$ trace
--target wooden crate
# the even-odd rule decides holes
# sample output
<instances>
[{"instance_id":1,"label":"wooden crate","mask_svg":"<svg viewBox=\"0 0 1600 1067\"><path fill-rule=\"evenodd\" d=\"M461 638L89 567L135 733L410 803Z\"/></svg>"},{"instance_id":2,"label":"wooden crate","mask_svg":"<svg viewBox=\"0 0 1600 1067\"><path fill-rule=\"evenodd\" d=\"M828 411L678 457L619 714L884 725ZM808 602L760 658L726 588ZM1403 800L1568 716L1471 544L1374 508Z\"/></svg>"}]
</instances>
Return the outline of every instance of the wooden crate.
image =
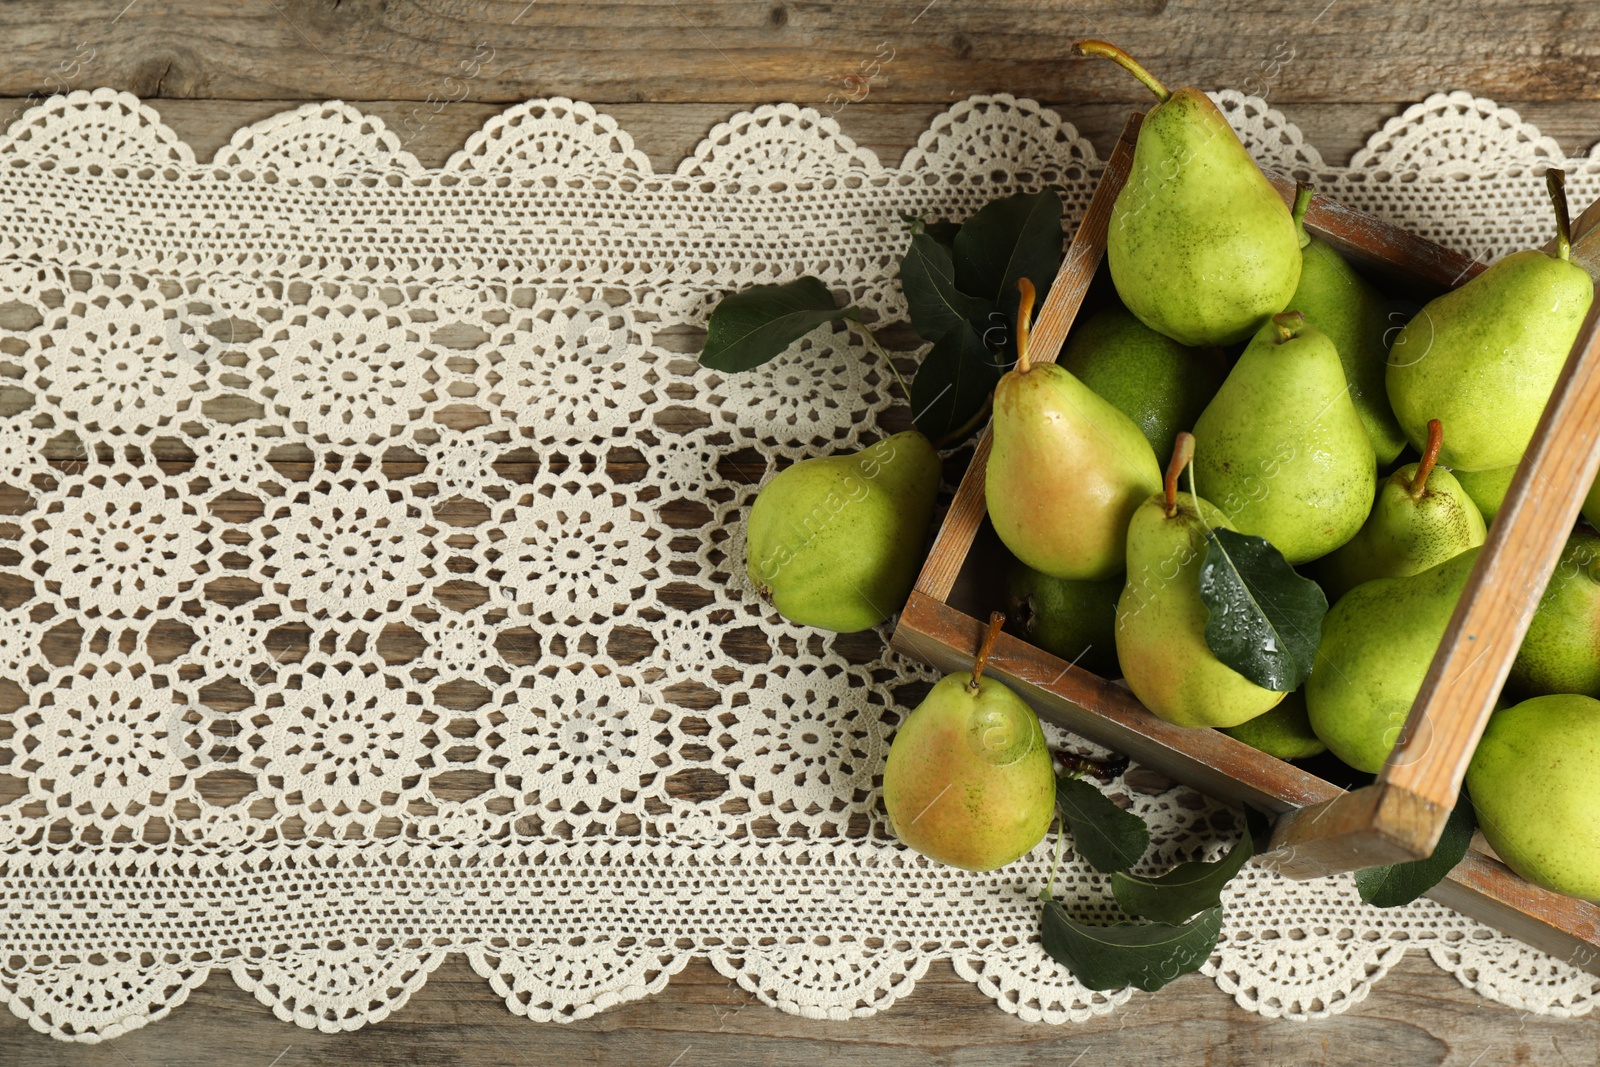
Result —
<instances>
[{"instance_id":1,"label":"wooden crate","mask_svg":"<svg viewBox=\"0 0 1600 1067\"><path fill-rule=\"evenodd\" d=\"M995 644L986 671L1010 683L1044 718L1204 792L1277 814L1266 862L1293 878L1308 878L1426 856L1437 840L1495 700L1600 461L1600 305L1597 300L1494 524L1395 751L1375 781L1349 790L1216 731L1173 726L1150 714L1128 690L1004 633ZM984 472L990 447L985 431L898 624L892 646L948 672L969 669L981 638L1004 551L986 521ZM1430 893L1433 899L1590 971L1600 974L1600 907L1532 885L1498 862L1479 837L1464 861ZM1483 269L1481 264L1319 195L1311 203L1304 223L1366 271L1424 297L1459 285ZM1140 115L1131 116L1031 333L1034 361L1054 361L1103 258L1112 203L1128 176ZM1293 181L1268 174L1286 201L1293 199Z\"/></svg>"}]
</instances>

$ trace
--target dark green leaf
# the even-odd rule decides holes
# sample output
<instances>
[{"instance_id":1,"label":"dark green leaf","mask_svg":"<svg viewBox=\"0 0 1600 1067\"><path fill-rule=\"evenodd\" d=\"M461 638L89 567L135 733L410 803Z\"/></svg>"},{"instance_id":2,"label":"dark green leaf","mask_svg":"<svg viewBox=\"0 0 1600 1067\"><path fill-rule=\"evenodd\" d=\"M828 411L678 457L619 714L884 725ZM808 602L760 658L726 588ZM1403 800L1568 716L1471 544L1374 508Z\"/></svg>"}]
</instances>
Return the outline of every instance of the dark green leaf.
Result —
<instances>
[{"instance_id":1,"label":"dark green leaf","mask_svg":"<svg viewBox=\"0 0 1600 1067\"><path fill-rule=\"evenodd\" d=\"M1099 871L1110 872L1127 869L1142 857L1149 844L1149 829L1141 817L1119 807L1092 785L1076 778L1058 777L1057 782L1057 802L1065 822L1073 835L1074 851Z\"/></svg>"},{"instance_id":2,"label":"dark green leaf","mask_svg":"<svg viewBox=\"0 0 1600 1067\"><path fill-rule=\"evenodd\" d=\"M925 340L936 341L948 334L958 323L983 316L990 307L989 302L962 294L955 287L951 250L926 233L915 233L901 263L900 279L907 302L913 327Z\"/></svg>"},{"instance_id":3,"label":"dark green leaf","mask_svg":"<svg viewBox=\"0 0 1600 1067\"><path fill-rule=\"evenodd\" d=\"M1380 908L1397 907L1414 901L1440 882L1464 857L1476 828L1475 812L1467 795L1463 790L1447 822L1440 839L1433 852L1427 859L1407 863L1369 868L1355 872L1355 882L1362 900Z\"/></svg>"},{"instance_id":4,"label":"dark green leaf","mask_svg":"<svg viewBox=\"0 0 1600 1067\"><path fill-rule=\"evenodd\" d=\"M956 235L960 229L960 224L947 221L928 222L917 216L902 213L900 217L907 225L912 234L926 234L942 245L948 248L952 247Z\"/></svg>"},{"instance_id":5,"label":"dark green leaf","mask_svg":"<svg viewBox=\"0 0 1600 1067\"><path fill-rule=\"evenodd\" d=\"M1128 914L1170 924L1178 924L1201 912L1220 905L1222 890L1256 851L1253 836L1247 824L1242 836L1224 857L1214 862L1188 862L1180 864L1164 875L1149 879L1120 872L1112 873L1112 888L1117 903Z\"/></svg>"},{"instance_id":6,"label":"dark green leaf","mask_svg":"<svg viewBox=\"0 0 1600 1067\"><path fill-rule=\"evenodd\" d=\"M1001 370L992 354L970 323L961 321L937 341L921 362L912 383L910 400L914 425L929 439L939 441L977 416L1001 376Z\"/></svg>"},{"instance_id":7,"label":"dark green leaf","mask_svg":"<svg viewBox=\"0 0 1600 1067\"><path fill-rule=\"evenodd\" d=\"M948 248L953 248L955 239L961 228L960 224L947 221L924 222L924 233Z\"/></svg>"},{"instance_id":8,"label":"dark green leaf","mask_svg":"<svg viewBox=\"0 0 1600 1067\"><path fill-rule=\"evenodd\" d=\"M1208 548L1200 573L1200 592L1209 612L1204 636L1211 651L1222 662L1261 687L1281 692L1297 690L1311 672L1320 638L1320 626L1328 607L1325 595L1317 584L1297 574L1276 548L1263 538L1218 528L1207 533Z\"/></svg>"},{"instance_id":9,"label":"dark green leaf","mask_svg":"<svg viewBox=\"0 0 1600 1067\"><path fill-rule=\"evenodd\" d=\"M728 296L719 303L709 319L707 338L699 359L701 365L724 372L738 372L756 367L779 355L791 344L820 325L843 318L860 319L860 312L854 307L837 308L826 286L816 277L805 276L783 285L759 285Z\"/></svg>"},{"instance_id":10,"label":"dark green leaf","mask_svg":"<svg viewBox=\"0 0 1600 1067\"><path fill-rule=\"evenodd\" d=\"M1092 926L1073 919L1055 900L1045 902L1041 919L1042 944L1047 954L1068 968L1081 984L1092 990L1118 989L1131 985L1146 991L1155 991L1182 974L1198 970L1212 954L1220 935L1224 909L1219 906L1206 910L1182 926L1163 923L1118 923L1108 926Z\"/></svg>"},{"instance_id":11,"label":"dark green leaf","mask_svg":"<svg viewBox=\"0 0 1600 1067\"><path fill-rule=\"evenodd\" d=\"M1002 304L1010 315L1014 304L1017 278L1028 277L1034 284L1040 303L1054 278L1063 257L1062 208L1055 190L1046 189L1038 193L1018 194L989 203L963 224L953 243L956 288L966 294Z\"/></svg>"},{"instance_id":12,"label":"dark green leaf","mask_svg":"<svg viewBox=\"0 0 1600 1067\"><path fill-rule=\"evenodd\" d=\"M1243 806L1246 829L1251 836L1254 847L1258 854L1268 845L1273 827L1274 817L1247 804Z\"/></svg>"}]
</instances>

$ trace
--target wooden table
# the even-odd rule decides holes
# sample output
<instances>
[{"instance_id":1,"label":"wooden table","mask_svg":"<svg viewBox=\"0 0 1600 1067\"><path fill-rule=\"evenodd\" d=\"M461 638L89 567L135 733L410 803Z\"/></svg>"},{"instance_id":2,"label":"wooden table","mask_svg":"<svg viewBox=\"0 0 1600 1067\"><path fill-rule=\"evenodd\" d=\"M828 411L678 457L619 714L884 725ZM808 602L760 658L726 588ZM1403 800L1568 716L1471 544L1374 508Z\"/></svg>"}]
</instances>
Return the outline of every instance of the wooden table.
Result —
<instances>
[{"instance_id":1,"label":"wooden table","mask_svg":"<svg viewBox=\"0 0 1600 1067\"><path fill-rule=\"evenodd\" d=\"M715 123L753 104L790 100L828 110L855 97L836 117L849 135L893 163L943 107L974 92L1006 91L1057 106L1105 153L1142 90L1114 66L1064 58L1073 39L1098 35L1128 47L1169 84L1250 87L1297 122L1330 162L1341 163L1389 118L1434 90L1463 88L1514 108L1576 155L1600 137L1600 5L1499 0L1348 0L1249 4L1240 0L998 1L641 0L624 5L524 0L15 0L0 8L7 58L0 66L0 115L10 119L48 92L108 85L139 94L206 160L240 126L308 101L341 98L390 124L425 165L437 165L506 103L553 94L588 100L616 116L659 170L673 167ZM1063 1028L1017 1022L941 964L895 1010L855 1023L809 1022L764 1007L703 963L691 965L662 995L572 1025L535 1025L509 1014L483 981L453 959L392 1019L349 1035L319 1035L279 1021L224 976L215 976L167 1020L98 1047L56 1044L7 1014L0 1018L0 1065L309 1067L314 1064L514 1065L565 1062L657 1067L763 1063L1016 1064L1021 1062L1151 1064L1571 1064L1600 1062L1600 1017L1566 1021L1526 1015L1479 998L1418 954L1401 961L1364 1003L1325 1021L1295 1025L1242 1011L1207 978L1192 974L1097 1021ZM893 59L865 83L858 71L892 49ZM479 56L478 76L462 81L461 62Z\"/></svg>"}]
</instances>

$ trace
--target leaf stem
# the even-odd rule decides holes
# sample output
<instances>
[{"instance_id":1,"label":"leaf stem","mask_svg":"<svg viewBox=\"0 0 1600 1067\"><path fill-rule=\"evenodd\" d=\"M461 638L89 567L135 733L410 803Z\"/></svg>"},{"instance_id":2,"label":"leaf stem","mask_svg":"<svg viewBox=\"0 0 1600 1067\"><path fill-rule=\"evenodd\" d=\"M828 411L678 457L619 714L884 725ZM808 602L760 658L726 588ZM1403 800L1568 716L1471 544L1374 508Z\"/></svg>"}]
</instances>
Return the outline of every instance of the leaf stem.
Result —
<instances>
[{"instance_id":1,"label":"leaf stem","mask_svg":"<svg viewBox=\"0 0 1600 1067\"><path fill-rule=\"evenodd\" d=\"M848 320L865 336L870 345L882 359L895 378L908 402L910 401L910 390L890 356L872 332L862 323L858 320Z\"/></svg>"},{"instance_id":2,"label":"leaf stem","mask_svg":"<svg viewBox=\"0 0 1600 1067\"><path fill-rule=\"evenodd\" d=\"M969 685L969 691L975 694L979 691L979 683L995 641L1006 620L1004 612L994 611L990 617L987 630L979 648L972 672L972 679Z\"/></svg>"},{"instance_id":3,"label":"leaf stem","mask_svg":"<svg viewBox=\"0 0 1600 1067\"><path fill-rule=\"evenodd\" d=\"M1419 501L1425 495L1428 480L1436 464L1442 444L1442 422L1436 418L1427 422L1428 436L1427 443L1409 489L1409 494L1414 501Z\"/></svg>"},{"instance_id":4,"label":"leaf stem","mask_svg":"<svg viewBox=\"0 0 1600 1067\"><path fill-rule=\"evenodd\" d=\"M941 451L962 441L989 418L992 409L993 395L992 390L986 397L983 404L970 420L933 443L935 449Z\"/></svg>"},{"instance_id":5,"label":"leaf stem","mask_svg":"<svg viewBox=\"0 0 1600 1067\"><path fill-rule=\"evenodd\" d=\"M1057 810L1057 835L1053 862L1046 885L1041 893L1040 900L1045 901L1053 900L1053 888L1064 854L1064 841L1067 831L1066 818Z\"/></svg>"}]
</instances>

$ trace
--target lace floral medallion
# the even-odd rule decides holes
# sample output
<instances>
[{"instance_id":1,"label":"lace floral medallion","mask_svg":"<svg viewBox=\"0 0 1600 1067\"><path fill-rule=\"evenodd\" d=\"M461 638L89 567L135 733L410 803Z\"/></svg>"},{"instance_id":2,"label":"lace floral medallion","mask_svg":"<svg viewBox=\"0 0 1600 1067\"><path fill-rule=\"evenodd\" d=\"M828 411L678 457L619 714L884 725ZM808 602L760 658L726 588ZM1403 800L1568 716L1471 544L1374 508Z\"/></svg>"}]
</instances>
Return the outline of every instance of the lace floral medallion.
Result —
<instances>
[{"instance_id":1,"label":"lace floral medallion","mask_svg":"<svg viewBox=\"0 0 1600 1067\"><path fill-rule=\"evenodd\" d=\"M893 727L935 676L884 650L884 635L844 638L791 625L763 606L743 577L741 520L762 478L787 461L870 442L892 396L868 354L826 330L757 372L726 378L698 367L683 335L726 290L811 272L888 321L905 317L896 277L906 213L959 220L998 195L1055 184L1075 223L1102 165L1064 116L1006 96L971 98L939 116L899 166L886 166L815 111L782 104L735 116L672 173L658 173L609 117L566 99L528 102L495 118L441 169L422 168L382 123L340 103L311 106L245 128L204 163L136 98L104 90L50 98L0 139L0 612L0 997L41 1032L91 1042L158 1020L217 969L298 1025L336 1031L384 1019L451 953L462 953L518 1015L573 1020L657 991L697 955L770 1005L809 1017L848 1018L888 1008L939 958L1020 1017L1064 1023L1115 1010L1132 994L1088 992L1037 945L1037 901L1053 843L991 875L941 868L896 845L878 813L877 777ZM1386 913L1361 905L1348 878L1297 884L1252 867L1227 890L1228 924L1206 972L1248 1009L1303 1019L1346 1009L1413 948L1497 1002L1547 1014L1592 1011L1600 981L1427 901ZM1577 204L1600 196L1600 157L1571 160L1511 112L1465 94L1437 95L1393 121L1346 167L1332 167L1263 101L1226 91L1216 96L1258 158L1436 240L1490 259L1548 237L1540 165L1562 162ZM1234 823L1224 808L1134 769L1114 784L1156 828L1149 869L1223 849ZM1063 881L1092 910L1109 902L1107 881L1068 855Z\"/></svg>"}]
</instances>

